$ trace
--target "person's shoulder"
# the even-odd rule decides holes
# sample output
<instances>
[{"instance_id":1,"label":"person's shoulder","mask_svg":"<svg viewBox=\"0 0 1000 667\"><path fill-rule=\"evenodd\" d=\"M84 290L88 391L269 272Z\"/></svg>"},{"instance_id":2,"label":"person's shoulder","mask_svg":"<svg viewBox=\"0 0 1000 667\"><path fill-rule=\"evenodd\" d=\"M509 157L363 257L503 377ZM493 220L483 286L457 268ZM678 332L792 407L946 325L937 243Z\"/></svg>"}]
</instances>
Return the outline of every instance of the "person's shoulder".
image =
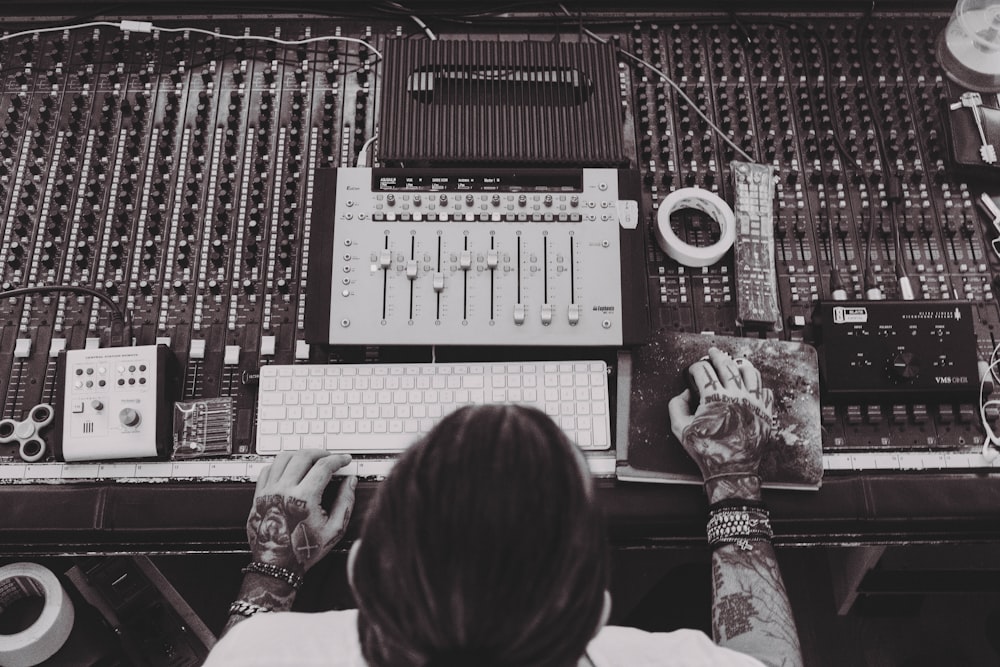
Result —
<instances>
[{"instance_id":1,"label":"person's shoulder","mask_svg":"<svg viewBox=\"0 0 1000 667\"><path fill-rule=\"evenodd\" d=\"M627 665L631 667L659 667L671 665L681 665L688 667L758 667L762 664L750 656L718 646L702 631L683 629L671 632L647 632L636 628L619 626L605 626L591 642L587 650L590 658L596 667L615 667Z\"/></svg>"},{"instance_id":2,"label":"person's shoulder","mask_svg":"<svg viewBox=\"0 0 1000 667\"><path fill-rule=\"evenodd\" d=\"M218 667L229 665L272 667L308 667L313 665L327 667L354 667L362 664L357 634L357 610L314 613L286 612L258 614L235 625L213 648L204 667Z\"/></svg>"}]
</instances>

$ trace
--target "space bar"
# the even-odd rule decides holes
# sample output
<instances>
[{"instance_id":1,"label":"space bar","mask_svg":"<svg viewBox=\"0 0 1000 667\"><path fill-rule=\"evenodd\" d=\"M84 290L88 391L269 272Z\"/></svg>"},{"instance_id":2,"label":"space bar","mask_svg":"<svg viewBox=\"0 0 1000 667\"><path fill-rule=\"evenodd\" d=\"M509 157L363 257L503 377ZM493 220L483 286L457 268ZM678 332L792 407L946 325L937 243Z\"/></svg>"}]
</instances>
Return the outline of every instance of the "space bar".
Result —
<instances>
[{"instance_id":1,"label":"space bar","mask_svg":"<svg viewBox=\"0 0 1000 667\"><path fill-rule=\"evenodd\" d=\"M399 453L406 449L417 440L420 434L410 433L375 433L371 434L303 435L298 443L300 449L325 449L332 452L363 453L373 452L384 453ZM283 442L281 449L294 449L296 442Z\"/></svg>"}]
</instances>

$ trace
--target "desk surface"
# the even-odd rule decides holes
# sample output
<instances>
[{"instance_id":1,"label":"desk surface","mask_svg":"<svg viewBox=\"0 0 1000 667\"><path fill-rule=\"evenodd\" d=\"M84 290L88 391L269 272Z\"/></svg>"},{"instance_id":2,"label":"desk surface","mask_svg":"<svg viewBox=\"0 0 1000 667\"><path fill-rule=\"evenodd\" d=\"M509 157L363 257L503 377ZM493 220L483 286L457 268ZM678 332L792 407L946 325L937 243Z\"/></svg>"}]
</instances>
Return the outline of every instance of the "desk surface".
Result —
<instances>
[{"instance_id":1,"label":"desk surface","mask_svg":"<svg viewBox=\"0 0 1000 667\"><path fill-rule=\"evenodd\" d=\"M271 43L233 44L207 34L123 37L115 26L11 38L1 50L8 76L0 90L0 108L18 150L0 194L4 256L0 284L61 279L115 291L121 303L134 303L134 337L145 346L167 338L183 372L185 398L233 398L235 453L253 453L256 390L250 380L264 363L394 361L428 361L431 349L309 349L301 321L312 214L315 169L381 162L376 133L388 136L375 100L388 98L386 67L367 45L418 39L562 42L611 41L626 51L613 65L622 98L613 102L632 168L640 170L640 222L651 230L666 193L693 186L731 196L731 146L709 130L699 106L754 159L773 164L783 183L776 207L776 268L785 337L815 342L809 323L815 302L832 294L832 269L839 269L853 299L861 299L870 268L890 299L900 294L892 234L905 236L906 262L924 299L959 299L973 303L979 359L991 359L1000 317L994 286L1000 283L1000 255L989 251L997 232L973 204L980 195L1000 196L995 174L953 169L947 137L954 118L976 139L972 113L948 110L963 92L940 70L936 44L954 4L907 2L905 13L834 13L832 9L862 4L837 0L812 13L778 11L786 2L757 3L746 14L631 11L619 15L486 12L467 21L427 10L418 17L367 14L371 8L357 2L358 16L178 16L174 5L142 3L142 11L169 11L160 23L259 35L338 35L354 41L279 50ZM233 483L79 483L0 486L0 554L242 551L252 485ZM792 545L1000 540L1000 476L899 474L829 475L819 492L768 492L779 543ZM113 318L95 299L52 297L0 299L0 417L20 419L39 402L59 403L58 352L109 343ZM824 441L839 451L913 449L932 441L946 451L972 452L982 437L974 402L917 404L895 397L874 405L861 395L851 404L824 407ZM652 330L737 333L737 285L729 258L698 271L677 264L649 233L640 255ZM699 489L602 481L597 486L615 544L697 545L703 538L706 504ZM218 215L242 195L283 213L284 222L263 217L255 237L243 215ZM886 201L886 176L903 184L903 202ZM684 103L662 76L677 78L690 95ZM359 518L375 487L365 482L359 492ZM4 461L17 461L16 444L0 446ZM438 350L438 361L462 359L466 352ZM876 225L868 211L893 211ZM23 96L30 100L20 112L12 102ZM149 224L153 209L163 211L158 224ZM694 220L690 238L706 234ZM50 217L50 202L66 207Z\"/></svg>"},{"instance_id":2,"label":"desk surface","mask_svg":"<svg viewBox=\"0 0 1000 667\"><path fill-rule=\"evenodd\" d=\"M251 484L220 483L216 484L96 484L8 486L0 489L2 541L0 555L28 556L95 553L221 553L246 550L244 526L253 491ZM768 491L764 496L772 512L777 544L787 546L983 542L1000 542L1000 477L971 475L870 475L828 478L818 492ZM700 487L627 483L601 479L597 481L598 495L607 515L611 542L617 547L681 547L702 545L707 507ZM347 540L355 538L365 509L376 489L376 483L360 483L357 506Z\"/></svg>"}]
</instances>

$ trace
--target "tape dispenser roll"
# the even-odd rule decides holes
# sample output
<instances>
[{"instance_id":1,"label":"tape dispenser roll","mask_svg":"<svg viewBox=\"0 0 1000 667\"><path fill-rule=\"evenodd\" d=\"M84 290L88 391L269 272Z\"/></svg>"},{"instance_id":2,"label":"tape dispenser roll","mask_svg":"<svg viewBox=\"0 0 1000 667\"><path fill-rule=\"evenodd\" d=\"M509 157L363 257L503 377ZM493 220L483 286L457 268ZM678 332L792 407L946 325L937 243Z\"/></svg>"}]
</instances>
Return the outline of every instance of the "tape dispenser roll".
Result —
<instances>
[{"instance_id":1,"label":"tape dispenser roll","mask_svg":"<svg viewBox=\"0 0 1000 667\"><path fill-rule=\"evenodd\" d=\"M52 571L36 563L16 563L0 567L0 615L14 602L30 597L41 597L45 601L40 614L29 627L15 634L0 634L0 665L7 667L33 667L47 660L62 648L71 633L75 616L71 600Z\"/></svg>"},{"instance_id":2,"label":"tape dispenser roll","mask_svg":"<svg viewBox=\"0 0 1000 667\"><path fill-rule=\"evenodd\" d=\"M718 262L732 246L735 240L735 216L730 206L716 194L702 188L690 187L680 189L671 193L664 199L659 208L655 234L658 244L667 255L682 265L692 267L704 267ZM680 239L671 228L670 216L679 209L696 209L710 216L720 227L720 238L710 246L693 246Z\"/></svg>"}]
</instances>

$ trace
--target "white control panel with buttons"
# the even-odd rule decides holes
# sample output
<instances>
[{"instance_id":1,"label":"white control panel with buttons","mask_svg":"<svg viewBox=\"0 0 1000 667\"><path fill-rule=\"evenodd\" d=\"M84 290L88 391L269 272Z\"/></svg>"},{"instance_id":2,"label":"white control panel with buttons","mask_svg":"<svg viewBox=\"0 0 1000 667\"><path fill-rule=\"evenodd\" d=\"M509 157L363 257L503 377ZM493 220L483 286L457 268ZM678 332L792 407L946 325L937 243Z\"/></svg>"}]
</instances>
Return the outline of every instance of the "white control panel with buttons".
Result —
<instances>
[{"instance_id":1,"label":"white control panel with buttons","mask_svg":"<svg viewBox=\"0 0 1000 667\"><path fill-rule=\"evenodd\" d=\"M611 169L517 170L421 170L342 168L337 170L335 208L319 216L316 225L333 229L329 259L330 308L316 308L316 329L307 326L307 341L337 344L620 345L627 339L623 295L633 285L622 281L623 234L641 235L635 211L624 220L621 211L620 171Z\"/></svg>"},{"instance_id":2,"label":"white control panel with buttons","mask_svg":"<svg viewBox=\"0 0 1000 667\"><path fill-rule=\"evenodd\" d=\"M61 373L63 390L63 400L60 412L60 443L55 449L57 458L67 461L83 461L158 457L169 449L169 414L169 403L165 395L167 362L171 351L164 346L146 346L75 350L65 351L62 355Z\"/></svg>"}]
</instances>

